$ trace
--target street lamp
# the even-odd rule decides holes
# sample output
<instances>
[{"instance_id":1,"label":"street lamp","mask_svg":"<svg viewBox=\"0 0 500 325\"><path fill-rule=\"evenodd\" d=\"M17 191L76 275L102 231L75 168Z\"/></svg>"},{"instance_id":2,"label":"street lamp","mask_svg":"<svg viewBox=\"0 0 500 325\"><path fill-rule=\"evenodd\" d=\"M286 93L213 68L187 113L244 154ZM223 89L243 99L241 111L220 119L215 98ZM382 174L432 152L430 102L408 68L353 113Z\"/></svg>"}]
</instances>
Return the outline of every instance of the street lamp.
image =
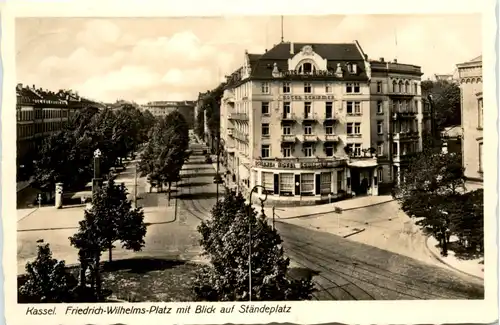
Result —
<instances>
[{"instance_id":1,"label":"street lamp","mask_svg":"<svg viewBox=\"0 0 500 325\"><path fill-rule=\"evenodd\" d=\"M264 214L264 203L267 199L267 192L263 186L261 185L255 185L251 190L249 196L248 218L249 218L249 255L248 259L249 275L249 301L251 301L252 287L252 282L251 280L252 276L251 255L252 251L251 249L252 245L251 230L252 230L251 223L251 218L250 218L252 210L252 195L255 190L259 188L263 189L265 195L264 199L263 199L259 197L260 201L261 201L262 211Z\"/></svg>"},{"instance_id":2,"label":"street lamp","mask_svg":"<svg viewBox=\"0 0 500 325\"><path fill-rule=\"evenodd\" d=\"M100 158L102 154L100 150L96 149L94 152L94 176L92 184L92 194L94 195L100 185Z\"/></svg>"}]
</instances>

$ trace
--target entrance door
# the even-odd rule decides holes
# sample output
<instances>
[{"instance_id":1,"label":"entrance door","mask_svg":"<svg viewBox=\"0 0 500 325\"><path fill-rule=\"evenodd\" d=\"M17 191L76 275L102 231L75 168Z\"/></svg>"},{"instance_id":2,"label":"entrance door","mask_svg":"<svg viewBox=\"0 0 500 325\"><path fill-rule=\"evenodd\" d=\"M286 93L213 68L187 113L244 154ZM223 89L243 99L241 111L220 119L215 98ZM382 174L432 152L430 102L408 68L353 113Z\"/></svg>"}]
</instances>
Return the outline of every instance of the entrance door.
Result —
<instances>
[{"instance_id":1,"label":"entrance door","mask_svg":"<svg viewBox=\"0 0 500 325\"><path fill-rule=\"evenodd\" d=\"M355 195L361 194L359 193L360 183L360 178L359 171L356 169L352 169L350 170L351 180L351 190L357 194Z\"/></svg>"}]
</instances>

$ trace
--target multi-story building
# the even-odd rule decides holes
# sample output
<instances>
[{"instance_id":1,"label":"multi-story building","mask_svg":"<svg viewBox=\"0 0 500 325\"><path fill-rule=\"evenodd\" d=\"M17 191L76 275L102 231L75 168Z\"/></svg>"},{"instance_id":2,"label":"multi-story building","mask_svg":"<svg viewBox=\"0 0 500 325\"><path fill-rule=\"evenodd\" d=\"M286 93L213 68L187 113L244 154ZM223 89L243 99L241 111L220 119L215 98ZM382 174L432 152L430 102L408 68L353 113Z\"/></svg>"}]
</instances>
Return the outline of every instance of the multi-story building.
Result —
<instances>
[{"instance_id":1,"label":"multi-story building","mask_svg":"<svg viewBox=\"0 0 500 325\"><path fill-rule=\"evenodd\" d=\"M471 181L483 182L483 95L482 90L483 86L482 73L482 55L468 62L457 64L459 75L461 94L461 104L462 138L462 158L465 177Z\"/></svg>"},{"instance_id":2,"label":"multi-story building","mask_svg":"<svg viewBox=\"0 0 500 325\"><path fill-rule=\"evenodd\" d=\"M358 195L378 195L380 181L390 183L394 179L393 166L399 167L408 153L418 150L420 129L418 115L421 110L420 95L420 67L375 61L369 61L357 42L345 44L307 44L282 42L263 54L245 54L243 66L229 77L221 105L221 135L226 147L228 169L240 190L246 193L257 184L263 186L268 194L268 201L280 201L295 204L307 204L339 198L354 192Z\"/></svg>"},{"instance_id":3,"label":"multi-story building","mask_svg":"<svg viewBox=\"0 0 500 325\"><path fill-rule=\"evenodd\" d=\"M181 113L190 127L194 127L195 115L195 111L196 101L155 101L153 102L149 102L145 105L141 106L143 110L147 110L151 112L153 116L158 117L162 117L166 116L172 112L177 110Z\"/></svg>"},{"instance_id":4,"label":"multi-story building","mask_svg":"<svg viewBox=\"0 0 500 325\"><path fill-rule=\"evenodd\" d=\"M387 63L383 57L376 61L370 61L371 75L370 91L371 95L371 118L373 126L371 137L371 145L377 149L379 168L379 183L385 183L391 182L398 183L411 156L422 149L422 136L424 124L420 84L422 74L420 66L399 63L395 60Z\"/></svg>"},{"instance_id":5,"label":"multi-story building","mask_svg":"<svg viewBox=\"0 0 500 325\"><path fill-rule=\"evenodd\" d=\"M17 126L17 171L18 179L22 180L30 176L33 160L38 147L43 139L47 136L62 129L73 115L80 109L88 107L103 108L100 104L81 97L77 93L60 90L58 93L38 88L34 85L31 87L18 84L16 88L17 103L16 104Z\"/></svg>"}]
</instances>

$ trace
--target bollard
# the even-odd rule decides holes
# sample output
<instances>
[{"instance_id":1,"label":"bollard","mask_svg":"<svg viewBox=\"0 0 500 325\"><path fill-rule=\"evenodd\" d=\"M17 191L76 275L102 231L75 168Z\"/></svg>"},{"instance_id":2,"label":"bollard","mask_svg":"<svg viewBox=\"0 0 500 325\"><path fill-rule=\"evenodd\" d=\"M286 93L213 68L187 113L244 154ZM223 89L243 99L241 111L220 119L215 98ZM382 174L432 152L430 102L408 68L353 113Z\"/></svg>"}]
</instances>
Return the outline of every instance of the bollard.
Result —
<instances>
[{"instance_id":1,"label":"bollard","mask_svg":"<svg viewBox=\"0 0 500 325\"><path fill-rule=\"evenodd\" d=\"M55 195L55 206L57 209L61 209L63 206L63 183L58 183L56 184Z\"/></svg>"}]
</instances>

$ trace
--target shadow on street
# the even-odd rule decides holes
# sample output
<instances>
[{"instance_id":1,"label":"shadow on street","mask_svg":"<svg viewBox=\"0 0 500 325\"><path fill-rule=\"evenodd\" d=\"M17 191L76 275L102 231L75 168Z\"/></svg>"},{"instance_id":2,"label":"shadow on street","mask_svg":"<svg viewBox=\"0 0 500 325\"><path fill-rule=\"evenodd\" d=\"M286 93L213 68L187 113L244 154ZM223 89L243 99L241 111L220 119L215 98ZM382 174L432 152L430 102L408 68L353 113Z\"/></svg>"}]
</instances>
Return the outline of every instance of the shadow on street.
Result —
<instances>
[{"instance_id":1,"label":"shadow on street","mask_svg":"<svg viewBox=\"0 0 500 325\"><path fill-rule=\"evenodd\" d=\"M217 198L217 194L215 193L183 193L178 196L179 200L180 199L201 200L199 199L213 199ZM219 197L221 197L223 196L223 192L222 191L219 193Z\"/></svg>"},{"instance_id":2,"label":"shadow on street","mask_svg":"<svg viewBox=\"0 0 500 325\"><path fill-rule=\"evenodd\" d=\"M181 178L189 178L206 177L213 177L217 174L214 172L206 172L204 173L197 173L181 174Z\"/></svg>"},{"instance_id":3,"label":"shadow on street","mask_svg":"<svg viewBox=\"0 0 500 325\"><path fill-rule=\"evenodd\" d=\"M202 186L209 185L212 183L204 182L190 182L188 183L181 183L176 186L179 187L198 187Z\"/></svg>"}]
</instances>

